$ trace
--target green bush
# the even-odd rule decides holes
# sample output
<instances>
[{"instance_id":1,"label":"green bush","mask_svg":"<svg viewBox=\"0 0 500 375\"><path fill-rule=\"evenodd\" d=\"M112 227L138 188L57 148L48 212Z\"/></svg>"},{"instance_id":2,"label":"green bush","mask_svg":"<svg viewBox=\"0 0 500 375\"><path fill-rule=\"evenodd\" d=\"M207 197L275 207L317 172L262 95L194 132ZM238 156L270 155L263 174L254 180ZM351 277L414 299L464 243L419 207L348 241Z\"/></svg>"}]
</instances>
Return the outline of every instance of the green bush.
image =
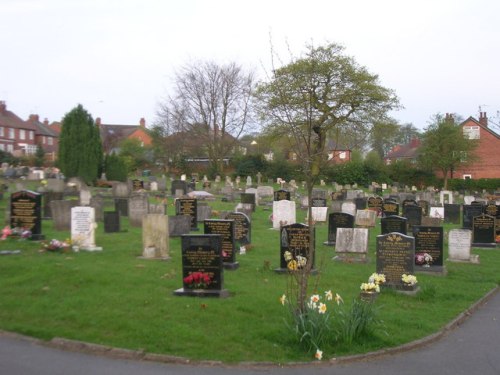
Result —
<instances>
[{"instance_id":1,"label":"green bush","mask_svg":"<svg viewBox=\"0 0 500 375\"><path fill-rule=\"evenodd\" d=\"M450 190L454 190L456 191L460 190L475 191L482 191L483 189L493 193L494 192L500 190L500 179L496 178L497 179L450 179L448 182L448 186Z\"/></svg>"},{"instance_id":2,"label":"green bush","mask_svg":"<svg viewBox=\"0 0 500 375\"><path fill-rule=\"evenodd\" d=\"M125 161L121 157L114 154L106 155L105 162L105 168L106 176L108 180L126 182L128 173L127 168Z\"/></svg>"}]
</instances>

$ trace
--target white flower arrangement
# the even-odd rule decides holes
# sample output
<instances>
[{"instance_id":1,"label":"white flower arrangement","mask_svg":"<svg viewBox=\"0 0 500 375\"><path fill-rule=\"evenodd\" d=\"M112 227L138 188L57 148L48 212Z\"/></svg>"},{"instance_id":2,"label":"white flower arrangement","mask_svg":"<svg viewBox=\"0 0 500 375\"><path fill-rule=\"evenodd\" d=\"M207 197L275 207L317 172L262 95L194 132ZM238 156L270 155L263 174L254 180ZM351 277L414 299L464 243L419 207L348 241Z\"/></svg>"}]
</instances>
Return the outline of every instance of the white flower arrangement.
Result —
<instances>
[{"instance_id":1,"label":"white flower arrangement","mask_svg":"<svg viewBox=\"0 0 500 375\"><path fill-rule=\"evenodd\" d=\"M378 284L371 282L367 282L369 283L362 283L360 286L360 290L364 292L380 292L380 287Z\"/></svg>"},{"instance_id":2,"label":"white flower arrangement","mask_svg":"<svg viewBox=\"0 0 500 375\"><path fill-rule=\"evenodd\" d=\"M401 279L404 284L407 285L412 286L418 283L416 276L409 274L403 274Z\"/></svg>"}]
</instances>

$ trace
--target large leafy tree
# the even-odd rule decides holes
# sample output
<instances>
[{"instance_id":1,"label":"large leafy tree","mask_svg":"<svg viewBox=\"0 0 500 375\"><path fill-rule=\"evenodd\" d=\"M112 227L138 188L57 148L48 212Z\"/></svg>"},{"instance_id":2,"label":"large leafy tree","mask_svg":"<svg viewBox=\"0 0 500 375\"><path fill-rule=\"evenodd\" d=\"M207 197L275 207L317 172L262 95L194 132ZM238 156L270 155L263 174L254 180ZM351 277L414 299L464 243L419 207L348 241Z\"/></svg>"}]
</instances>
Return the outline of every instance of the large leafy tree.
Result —
<instances>
[{"instance_id":1,"label":"large leafy tree","mask_svg":"<svg viewBox=\"0 0 500 375\"><path fill-rule=\"evenodd\" d=\"M398 106L398 101L393 91L380 85L377 76L368 72L366 68L358 65L353 58L345 55L342 47L336 44L328 44L320 47L307 46L305 54L278 68L274 67L270 79L258 86L259 109L266 126L266 131L291 141L291 146L296 154L306 180L306 185L310 201L313 187L320 175L320 171L327 161L325 150L327 134L332 131L347 131L352 128L367 127L374 121L384 118L387 112ZM310 272L312 265L309 261L307 266L297 274L297 301L299 309L304 309ZM313 240L312 215L309 211L310 242L308 259L312 259L314 248Z\"/></svg>"},{"instance_id":2,"label":"large leafy tree","mask_svg":"<svg viewBox=\"0 0 500 375\"><path fill-rule=\"evenodd\" d=\"M422 143L419 152L419 162L421 166L429 170L441 172L444 182L444 188L447 189L448 185L448 179L458 167L475 161L474 150L477 146L477 142L464 137L462 127L453 120L453 116L444 117L440 114L436 114L432 118L422 137Z\"/></svg>"},{"instance_id":3,"label":"large leafy tree","mask_svg":"<svg viewBox=\"0 0 500 375\"><path fill-rule=\"evenodd\" d=\"M199 143L198 148L202 148L208 157L213 173L221 173L223 168L223 159L229 155L236 145L236 141L250 125L250 110L253 97L254 83L253 73L247 72L240 66L235 63L221 65L214 62L197 62L184 65L173 79L175 84L173 93L165 102L160 104L160 108L158 112L159 124L165 128L164 133L168 135L175 133L184 133L183 138L189 137L197 139Z\"/></svg>"},{"instance_id":4,"label":"large leafy tree","mask_svg":"<svg viewBox=\"0 0 500 375\"><path fill-rule=\"evenodd\" d=\"M66 177L79 177L84 181L89 184L93 183L97 178L102 167L102 159L103 157L101 140L99 130L90 114L79 104L64 116L59 141L58 165Z\"/></svg>"}]
</instances>

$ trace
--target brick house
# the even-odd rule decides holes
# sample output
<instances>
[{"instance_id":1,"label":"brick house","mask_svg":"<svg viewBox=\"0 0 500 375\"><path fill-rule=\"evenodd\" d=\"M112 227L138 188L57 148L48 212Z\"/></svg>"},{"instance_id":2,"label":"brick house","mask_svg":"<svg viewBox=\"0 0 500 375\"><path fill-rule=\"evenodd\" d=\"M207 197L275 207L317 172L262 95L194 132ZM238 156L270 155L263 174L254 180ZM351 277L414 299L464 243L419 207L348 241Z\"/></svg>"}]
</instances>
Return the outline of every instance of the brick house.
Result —
<instances>
[{"instance_id":1,"label":"brick house","mask_svg":"<svg viewBox=\"0 0 500 375\"><path fill-rule=\"evenodd\" d=\"M57 156L58 149L59 137L58 133L51 128L47 119L45 119L43 123L39 121L39 116L36 114L32 114L27 121L29 123L36 129L35 134L35 144L41 146L45 152L45 159L49 161L55 161Z\"/></svg>"},{"instance_id":2,"label":"brick house","mask_svg":"<svg viewBox=\"0 0 500 375\"><path fill-rule=\"evenodd\" d=\"M470 139L475 139L479 143L474 153L478 160L470 165L461 166L453 172L453 178L470 178L474 179L487 178L500 178L500 135L493 131L488 125L488 120L486 112L480 112L479 120L470 117L460 124L463 130L464 136Z\"/></svg>"},{"instance_id":3,"label":"brick house","mask_svg":"<svg viewBox=\"0 0 500 375\"><path fill-rule=\"evenodd\" d=\"M37 148L36 137L37 127L29 121L25 121L7 109L6 103L4 101L0 101L0 150L8 152L17 157L27 155L34 154Z\"/></svg>"},{"instance_id":4,"label":"brick house","mask_svg":"<svg viewBox=\"0 0 500 375\"><path fill-rule=\"evenodd\" d=\"M392 148L387 154L384 158L385 165L389 165L396 161L408 161L413 164L417 162L419 148L421 144L420 139L414 137L409 144L402 145L398 145Z\"/></svg>"},{"instance_id":5,"label":"brick house","mask_svg":"<svg viewBox=\"0 0 500 375\"><path fill-rule=\"evenodd\" d=\"M152 146L152 139L146 128L145 119L141 118L138 125L128 125L106 124L102 123L101 118L97 117L95 121L96 125L99 127L101 139L103 144L103 151L108 154L119 149L119 143L126 139L136 139L140 141L142 147Z\"/></svg>"}]
</instances>

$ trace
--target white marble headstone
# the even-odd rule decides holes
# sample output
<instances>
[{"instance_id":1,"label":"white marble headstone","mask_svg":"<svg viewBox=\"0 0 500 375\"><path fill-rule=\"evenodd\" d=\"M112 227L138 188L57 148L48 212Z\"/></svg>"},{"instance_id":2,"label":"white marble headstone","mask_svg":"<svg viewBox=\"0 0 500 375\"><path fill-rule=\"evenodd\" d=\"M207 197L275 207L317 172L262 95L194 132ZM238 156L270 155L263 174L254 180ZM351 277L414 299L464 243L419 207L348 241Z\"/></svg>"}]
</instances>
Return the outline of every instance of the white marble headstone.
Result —
<instances>
[{"instance_id":1,"label":"white marble headstone","mask_svg":"<svg viewBox=\"0 0 500 375\"><path fill-rule=\"evenodd\" d=\"M273 201L273 229L279 229L281 225L288 225L296 223L296 205L294 201L281 200L279 201Z\"/></svg>"}]
</instances>

